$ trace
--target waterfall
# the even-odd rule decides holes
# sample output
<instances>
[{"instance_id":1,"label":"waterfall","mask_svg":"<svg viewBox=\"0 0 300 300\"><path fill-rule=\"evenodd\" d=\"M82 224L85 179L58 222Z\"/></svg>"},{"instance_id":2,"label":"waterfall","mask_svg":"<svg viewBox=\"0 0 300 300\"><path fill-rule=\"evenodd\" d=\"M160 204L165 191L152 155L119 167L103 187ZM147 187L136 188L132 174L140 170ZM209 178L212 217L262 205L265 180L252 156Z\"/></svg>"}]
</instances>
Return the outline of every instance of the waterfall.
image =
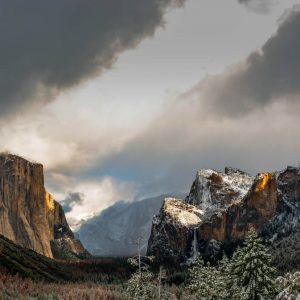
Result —
<instances>
[{"instance_id":1,"label":"waterfall","mask_svg":"<svg viewBox=\"0 0 300 300\"><path fill-rule=\"evenodd\" d=\"M196 260L198 256L198 250L197 243L198 245L197 238L197 228L194 228L193 246L192 247L193 260Z\"/></svg>"}]
</instances>

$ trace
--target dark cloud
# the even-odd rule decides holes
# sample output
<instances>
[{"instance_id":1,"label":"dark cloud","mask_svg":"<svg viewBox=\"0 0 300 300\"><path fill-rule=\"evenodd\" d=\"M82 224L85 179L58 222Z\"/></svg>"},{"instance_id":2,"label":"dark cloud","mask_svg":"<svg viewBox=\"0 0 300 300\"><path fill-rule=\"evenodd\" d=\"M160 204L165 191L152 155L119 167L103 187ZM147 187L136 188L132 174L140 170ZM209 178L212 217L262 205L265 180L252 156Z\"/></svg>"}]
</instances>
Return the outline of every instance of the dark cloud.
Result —
<instances>
[{"instance_id":1,"label":"dark cloud","mask_svg":"<svg viewBox=\"0 0 300 300\"><path fill-rule=\"evenodd\" d=\"M264 14L269 12L271 8L274 4L274 0L238 0L239 3L244 5L251 10L257 13L261 13Z\"/></svg>"},{"instance_id":2,"label":"dark cloud","mask_svg":"<svg viewBox=\"0 0 300 300\"><path fill-rule=\"evenodd\" d=\"M60 91L71 87L111 66L121 51L137 46L142 39L153 34L157 26L163 25L163 16L169 6L184 4L184 0L93 0L89 1L77 0L54 0L50 1L30 0L25 1L9 0L0 0L0 106L0 115L7 114L16 109L24 108L27 104L40 103L51 100Z\"/></svg>"},{"instance_id":3,"label":"dark cloud","mask_svg":"<svg viewBox=\"0 0 300 300\"><path fill-rule=\"evenodd\" d=\"M249 113L256 109L260 109L271 103L282 100L293 102L298 101L299 97L300 89L299 81L300 77L300 12L296 7L281 23L277 33L268 40L259 51L253 53L242 63L228 70L220 75L212 76L201 82L184 96L185 99L191 97L200 103L200 110L204 113L214 113L225 116L238 116Z\"/></svg>"},{"instance_id":4,"label":"dark cloud","mask_svg":"<svg viewBox=\"0 0 300 300\"><path fill-rule=\"evenodd\" d=\"M237 1L241 4L248 5L254 0L239 0Z\"/></svg>"},{"instance_id":5,"label":"dark cloud","mask_svg":"<svg viewBox=\"0 0 300 300\"><path fill-rule=\"evenodd\" d=\"M251 0L238 0L239 3L244 4L248 4Z\"/></svg>"},{"instance_id":6,"label":"dark cloud","mask_svg":"<svg viewBox=\"0 0 300 300\"><path fill-rule=\"evenodd\" d=\"M81 193L69 193L65 200L61 201L60 203L62 206L66 214L67 213L71 211L73 206L78 205L82 205L84 200L84 195Z\"/></svg>"}]
</instances>

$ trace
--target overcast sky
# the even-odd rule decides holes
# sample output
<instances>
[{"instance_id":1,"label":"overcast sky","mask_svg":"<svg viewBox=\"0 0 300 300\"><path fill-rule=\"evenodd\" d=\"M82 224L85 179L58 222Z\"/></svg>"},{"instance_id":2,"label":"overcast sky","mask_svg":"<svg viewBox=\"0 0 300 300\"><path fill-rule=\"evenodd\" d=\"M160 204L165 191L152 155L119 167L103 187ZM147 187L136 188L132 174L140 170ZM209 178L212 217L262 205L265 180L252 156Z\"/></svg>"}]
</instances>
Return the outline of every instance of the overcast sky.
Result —
<instances>
[{"instance_id":1,"label":"overcast sky","mask_svg":"<svg viewBox=\"0 0 300 300\"><path fill-rule=\"evenodd\" d=\"M261 171L282 169L287 165L294 165L300 162L299 116L300 72L300 1L292 0L125 0L95 0L87 2L80 0L57 0L47 1L29 0L25 2L0 0L0 148L44 164L47 187L56 199L69 206L67 216L71 222L96 214L116 201L138 199L167 192L188 191L197 170L201 168L223 169L227 165L240 168L253 174Z\"/></svg>"}]
</instances>

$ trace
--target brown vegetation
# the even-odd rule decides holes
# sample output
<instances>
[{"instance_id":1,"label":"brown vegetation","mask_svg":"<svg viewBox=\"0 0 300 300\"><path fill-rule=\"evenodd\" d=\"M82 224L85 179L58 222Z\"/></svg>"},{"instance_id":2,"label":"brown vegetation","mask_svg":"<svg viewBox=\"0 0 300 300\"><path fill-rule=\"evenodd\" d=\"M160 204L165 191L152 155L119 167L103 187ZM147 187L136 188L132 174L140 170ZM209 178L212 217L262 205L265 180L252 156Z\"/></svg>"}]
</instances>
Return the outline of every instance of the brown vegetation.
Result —
<instances>
[{"instance_id":1,"label":"brown vegetation","mask_svg":"<svg viewBox=\"0 0 300 300\"><path fill-rule=\"evenodd\" d=\"M62 300L66 299L71 300L82 300L80 299L89 300L116 300L118 298L113 292L102 286L92 283L74 283L62 284L39 282L33 281L30 279L24 279L19 277L18 275L14 276L4 274L0 274L0 299L5 299L9 300L14 299L41 299Z\"/></svg>"}]
</instances>

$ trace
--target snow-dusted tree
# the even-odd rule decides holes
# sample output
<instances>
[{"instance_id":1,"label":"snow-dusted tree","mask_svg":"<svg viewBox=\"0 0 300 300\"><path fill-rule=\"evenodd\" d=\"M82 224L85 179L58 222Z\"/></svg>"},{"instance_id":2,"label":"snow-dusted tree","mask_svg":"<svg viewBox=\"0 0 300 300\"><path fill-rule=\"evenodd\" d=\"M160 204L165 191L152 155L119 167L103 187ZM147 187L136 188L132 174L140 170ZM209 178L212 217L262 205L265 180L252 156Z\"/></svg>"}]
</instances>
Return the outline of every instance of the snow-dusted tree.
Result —
<instances>
[{"instance_id":1,"label":"snow-dusted tree","mask_svg":"<svg viewBox=\"0 0 300 300\"><path fill-rule=\"evenodd\" d=\"M276 292L274 276L275 276L275 269L271 267L271 258L261 240L254 229L250 229L245 240L245 247L239 249L234 256L231 268L232 283L231 284L232 299L252 300L273 299Z\"/></svg>"},{"instance_id":2,"label":"snow-dusted tree","mask_svg":"<svg viewBox=\"0 0 300 300\"><path fill-rule=\"evenodd\" d=\"M147 271L142 271L141 275L140 276L139 272L134 273L128 282L128 285L126 291L126 295L127 299L134 300L152 300L156 299L154 287L152 283L153 279L153 276L151 272Z\"/></svg>"},{"instance_id":3,"label":"snow-dusted tree","mask_svg":"<svg viewBox=\"0 0 300 300\"><path fill-rule=\"evenodd\" d=\"M160 300L177 300L177 299L176 295L167 290L166 286L163 285L163 279L165 279L167 278L166 273L162 266L160 266L160 267L157 279L156 277L157 287L157 291L156 295L157 295L155 299Z\"/></svg>"},{"instance_id":4,"label":"snow-dusted tree","mask_svg":"<svg viewBox=\"0 0 300 300\"><path fill-rule=\"evenodd\" d=\"M186 288L186 292L185 297L189 300L202 300L227 299L223 297L226 288L226 283L222 275L222 272L216 268L209 265L209 264L205 265L201 257L198 257L194 265L190 268L189 273L189 283Z\"/></svg>"},{"instance_id":5,"label":"snow-dusted tree","mask_svg":"<svg viewBox=\"0 0 300 300\"><path fill-rule=\"evenodd\" d=\"M232 300L231 293L233 290L231 286L232 280L231 273L231 262L225 254L224 252L223 257L221 261L220 260L217 267L220 272L222 283L223 288L220 291L220 298L218 299L227 300Z\"/></svg>"},{"instance_id":6,"label":"snow-dusted tree","mask_svg":"<svg viewBox=\"0 0 300 300\"><path fill-rule=\"evenodd\" d=\"M141 253L142 247L142 238L138 237L135 243L137 246L137 256L134 258L129 258L128 261L131 265L137 269L136 271L129 280L127 284L127 288L125 294L125 298L129 300L150 300L155 299L154 294L155 294L155 290L153 282L154 278L153 274L149 270L149 266L142 261L142 257Z\"/></svg>"},{"instance_id":7,"label":"snow-dusted tree","mask_svg":"<svg viewBox=\"0 0 300 300\"><path fill-rule=\"evenodd\" d=\"M137 267L137 271L132 275L127 284L127 288L125 294L126 299L131 300L152 300L156 299L155 287L153 283L154 278L153 274L149 271L148 266L144 264L141 264L140 259L129 259L129 261L133 266Z\"/></svg>"},{"instance_id":8,"label":"snow-dusted tree","mask_svg":"<svg viewBox=\"0 0 300 300\"><path fill-rule=\"evenodd\" d=\"M297 272L293 273L287 273L285 276L281 277L281 276L276 279L276 282L279 287L280 291L276 298L276 300L299 300L300 298L300 272Z\"/></svg>"}]
</instances>

